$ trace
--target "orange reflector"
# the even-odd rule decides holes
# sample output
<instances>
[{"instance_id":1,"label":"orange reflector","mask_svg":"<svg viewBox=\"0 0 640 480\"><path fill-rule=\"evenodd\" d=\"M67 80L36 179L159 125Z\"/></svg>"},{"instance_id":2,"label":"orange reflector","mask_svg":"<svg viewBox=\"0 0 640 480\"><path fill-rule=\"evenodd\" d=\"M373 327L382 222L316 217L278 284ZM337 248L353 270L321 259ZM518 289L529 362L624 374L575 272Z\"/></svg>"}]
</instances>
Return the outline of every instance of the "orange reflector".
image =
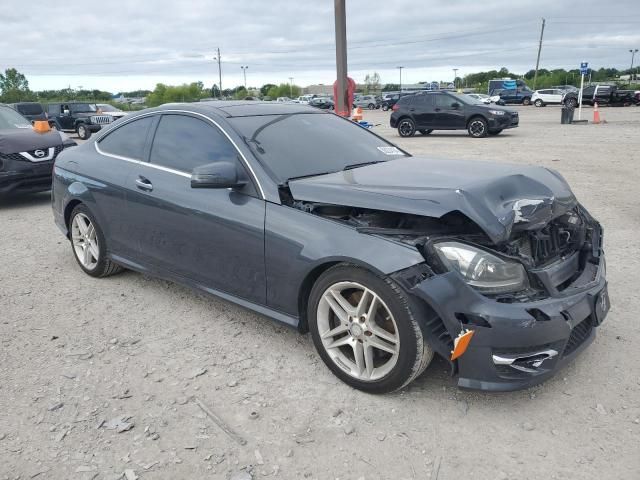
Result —
<instances>
[{"instance_id":1,"label":"orange reflector","mask_svg":"<svg viewBox=\"0 0 640 480\"><path fill-rule=\"evenodd\" d=\"M48 122L49 121L35 121L33 125L34 132L35 131L39 133L46 133L52 130L51 129L51 128Z\"/></svg>"},{"instance_id":2,"label":"orange reflector","mask_svg":"<svg viewBox=\"0 0 640 480\"><path fill-rule=\"evenodd\" d=\"M464 354L468 346L475 331L471 330L467 330L465 333L461 332L458 337L454 339L454 349L451 353L451 359L452 361L458 358Z\"/></svg>"}]
</instances>

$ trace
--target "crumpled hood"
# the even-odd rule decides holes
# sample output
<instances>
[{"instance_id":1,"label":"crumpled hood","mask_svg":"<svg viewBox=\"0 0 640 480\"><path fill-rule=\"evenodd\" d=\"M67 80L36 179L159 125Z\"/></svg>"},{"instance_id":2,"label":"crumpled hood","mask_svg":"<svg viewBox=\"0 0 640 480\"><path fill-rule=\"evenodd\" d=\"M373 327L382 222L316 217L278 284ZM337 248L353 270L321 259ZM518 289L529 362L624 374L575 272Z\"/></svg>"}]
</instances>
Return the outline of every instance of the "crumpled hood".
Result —
<instances>
[{"instance_id":1,"label":"crumpled hood","mask_svg":"<svg viewBox=\"0 0 640 480\"><path fill-rule=\"evenodd\" d=\"M6 129L0 130L0 153L5 154L9 154L35 150L36 149L44 149L61 145L63 142L61 135L56 131L52 131L45 133L38 133L29 127L24 129Z\"/></svg>"},{"instance_id":2,"label":"crumpled hood","mask_svg":"<svg viewBox=\"0 0 640 480\"><path fill-rule=\"evenodd\" d=\"M559 173L543 167L510 165L485 162L436 159L421 157L409 157L309 178L289 181L289 187L294 199L299 200L419 215L439 218L448 213L458 211L472 220L496 243L508 240L513 230L538 228L574 207L577 202L569 186Z\"/></svg>"}]
</instances>

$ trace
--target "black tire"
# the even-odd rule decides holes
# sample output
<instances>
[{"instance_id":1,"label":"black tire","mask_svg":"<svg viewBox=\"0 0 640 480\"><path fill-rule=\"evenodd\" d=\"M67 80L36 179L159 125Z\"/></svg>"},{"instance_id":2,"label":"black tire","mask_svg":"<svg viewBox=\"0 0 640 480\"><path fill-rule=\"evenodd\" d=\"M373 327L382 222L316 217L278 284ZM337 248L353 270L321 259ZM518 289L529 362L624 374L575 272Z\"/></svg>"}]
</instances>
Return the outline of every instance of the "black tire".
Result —
<instances>
[{"instance_id":1,"label":"black tire","mask_svg":"<svg viewBox=\"0 0 640 480\"><path fill-rule=\"evenodd\" d=\"M468 129L469 135L475 138L482 138L487 136L488 132L488 125L485 119L481 117L474 117L469 121L468 125Z\"/></svg>"},{"instance_id":2,"label":"black tire","mask_svg":"<svg viewBox=\"0 0 640 480\"><path fill-rule=\"evenodd\" d=\"M498 129L496 130L489 130L488 133L490 135L494 135L492 136L498 135L504 130L502 129Z\"/></svg>"},{"instance_id":3,"label":"black tire","mask_svg":"<svg viewBox=\"0 0 640 480\"><path fill-rule=\"evenodd\" d=\"M374 110L376 108L375 104L371 103L369 104L368 105L368 109L370 110Z\"/></svg>"},{"instance_id":4,"label":"black tire","mask_svg":"<svg viewBox=\"0 0 640 480\"><path fill-rule=\"evenodd\" d=\"M407 117L400 120L397 127L399 135L402 137L410 137L414 135L416 130L416 126L414 121L411 118Z\"/></svg>"},{"instance_id":5,"label":"black tire","mask_svg":"<svg viewBox=\"0 0 640 480\"><path fill-rule=\"evenodd\" d=\"M76 128L76 132L79 138L83 140L86 140L90 138L91 134L91 132L89 128L83 123L79 123Z\"/></svg>"},{"instance_id":6,"label":"black tire","mask_svg":"<svg viewBox=\"0 0 640 480\"><path fill-rule=\"evenodd\" d=\"M106 277L121 272L123 268L108 258L106 254L107 250L105 237L95 218L89 209L83 204L79 204L73 210L69 218L69 236L73 254L78 264L85 273L94 277ZM95 230L98 241L98 248L99 252L96 266L91 269L85 267L79 258L71 238L72 234L72 226L74 218L77 214L82 214L89 218Z\"/></svg>"},{"instance_id":7,"label":"black tire","mask_svg":"<svg viewBox=\"0 0 640 480\"><path fill-rule=\"evenodd\" d=\"M383 111L388 111L389 109L390 108L386 105L382 105L382 107L381 107Z\"/></svg>"},{"instance_id":8,"label":"black tire","mask_svg":"<svg viewBox=\"0 0 640 480\"><path fill-rule=\"evenodd\" d=\"M531 104L531 100L530 97L525 97L523 100L522 104L526 106Z\"/></svg>"},{"instance_id":9,"label":"black tire","mask_svg":"<svg viewBox=\"0 0 640 480\"><path fill-rule=\"evenodd\" d=\"M534 103L535 106L538 107L542 107L544 106L544 102L540 99L537 99Z\"/></svg>"},{"instance_id":10,"label":"black tire","mask_svg":"<svg viewBox=\"0 0 640 480\"><path fill-rule=\"evenodd\" d=\"M408 297L400 287L388 278L378 276L361 267L349 264L339 264L325 271L315 283L310 294L308 310L309 327L315 347L327 367L341 380L352 387L370 393L388 393L402 388L410 383L426 369L433 357L433 351L425 341L423 332L411 309ZM388 373L380 379L368 381L355 378L333 361L323 345L317 322L317 311L324 292L332 285L346 281L355 282L373 291L386 304L396 323L400 346L397 361Z\"/></svg>"},{"instance_id":11,"label":"black tire","mask_svg":"<svg viewBox=\"0 0 640 480\"><path fill-rule=\"evenodd\" d=\"M575 108L578 106L578 102L577 99L573 98L568 98L565 102L565 106L571 108Z\"/></svg>"},{"instance_id":12,"label":"black tire","mask_svg":"<svg viewBox=\"0 0 640 480\"><path fill-rule=\"evenodd\" d=\"M427 135L433 132L433 129L422 129L418 131L423 135Z\"/></svg>"}]
</instances>

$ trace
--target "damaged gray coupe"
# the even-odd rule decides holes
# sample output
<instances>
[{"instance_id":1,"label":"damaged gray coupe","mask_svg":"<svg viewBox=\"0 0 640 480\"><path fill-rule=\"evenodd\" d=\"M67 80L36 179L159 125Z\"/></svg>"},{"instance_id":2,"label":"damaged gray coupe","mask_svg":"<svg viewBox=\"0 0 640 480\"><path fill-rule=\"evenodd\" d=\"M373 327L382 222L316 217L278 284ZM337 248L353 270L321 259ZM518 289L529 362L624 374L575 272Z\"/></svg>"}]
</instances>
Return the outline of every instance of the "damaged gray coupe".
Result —
<instances>
[{"instance_id":1,"label":"damaged gray coupe","mask_svg":"<svg viewBox=\"0 0 640 480\"><path fill-rule=\"evenodd\" d=\"M416 157L346 119L304 105L251 102L216 102L195 104L171 104L133 114L81 146L62 153L54 163L53 208L56 223L67 238L79 266L89 275L102 278L126 268L171 280L214 294L311 334L320 357L334 374L354 388L379 393L403 388L423 372L437 353L447 361L460 387L498 391L529 387L550 377L589 345L609 309L601 226L576 199L561 174L546 168Z\"/></svg>"}]
</instances>

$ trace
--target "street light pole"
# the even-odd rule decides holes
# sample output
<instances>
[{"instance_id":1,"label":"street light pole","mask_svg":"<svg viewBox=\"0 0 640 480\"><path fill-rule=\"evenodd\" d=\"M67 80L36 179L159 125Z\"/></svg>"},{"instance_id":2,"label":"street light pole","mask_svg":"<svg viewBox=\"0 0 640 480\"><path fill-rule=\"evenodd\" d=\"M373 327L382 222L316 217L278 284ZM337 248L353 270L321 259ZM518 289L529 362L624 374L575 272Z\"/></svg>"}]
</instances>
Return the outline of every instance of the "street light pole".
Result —
<instances>
[{"instance_id":1,"label":"street light pole","mask_svg":"<svg viewBox=\"0 0 640 480\"><path fill-rule=\"evenodd\" d=\"M336 98L334 98L335 108L335 112L339 115L347 117L350 113L351 109L348 92L349 85L348 74L347 51L346 26L346 0L334 0L335 43L336 47L336 89L335 87Z\"/></svg>"},{"instance_id":2,"label":"street light pole","mask_svg":"<svg viewBox=\"0 0 640 480\"><path fill-rule=\"evenodd\" d=\"M220 50L221 49L217 48L217 56L212 59L215 61L217 61L218 65L219 75L219 91L220 89L219 95L222 100L222 92L221 71L221 59Z\"/></svg>"},{"instance_id":3,"label":"street light pole","mask_svg":"<svg viewBox=\"0 0 640 480\"><path fill-rule=\"evenodd\" d=\"M457 72L459 69L457 68L453 68L454 76L454 90L456 87Z\"/></svg>"},{"instance_id":4,"label":"street light pole","mask_svg":"<svg viewBox=\"0 0 640 480\"><path fill-rule=\"evenodd\" d=\"M291 99L293 97L292 92L292 85L294 78L295 77L289 77L290 89L290 95Z\"/></svg>"},{"instance_id":5,"label":"street light pole","mask_svg":"<svg viewBox=\"0 0 640 480\"><path fill-rule=\"evenodd\" d=\"M402 69L405 67L401 66L396 67L399 69L399 91L402 92Z\"/></svg>"},{"instance_id":6,"label":"street light pole","mask_svg":"<svg viewBox=\"0 0 640 480\"><path fill-rule=\"evenodd\" d=\"M247 88L246 71L249 67L247 66L241 66L242 71L243 70L244 79L244 83L245 91Z\"/></svg>"},{"instance_id":7,"label":"street light pole","mask_svg":"<svg viewBox=\"0 0 640 480\"><path fill-rule=\"evenodd\" d=\"M633 78L633 71L634 59L635 53L639 51L637 48L635 49L630 49L629 52L632 53L631 63L630 72L630 85Z\"/></svg>"}]
</instances>

